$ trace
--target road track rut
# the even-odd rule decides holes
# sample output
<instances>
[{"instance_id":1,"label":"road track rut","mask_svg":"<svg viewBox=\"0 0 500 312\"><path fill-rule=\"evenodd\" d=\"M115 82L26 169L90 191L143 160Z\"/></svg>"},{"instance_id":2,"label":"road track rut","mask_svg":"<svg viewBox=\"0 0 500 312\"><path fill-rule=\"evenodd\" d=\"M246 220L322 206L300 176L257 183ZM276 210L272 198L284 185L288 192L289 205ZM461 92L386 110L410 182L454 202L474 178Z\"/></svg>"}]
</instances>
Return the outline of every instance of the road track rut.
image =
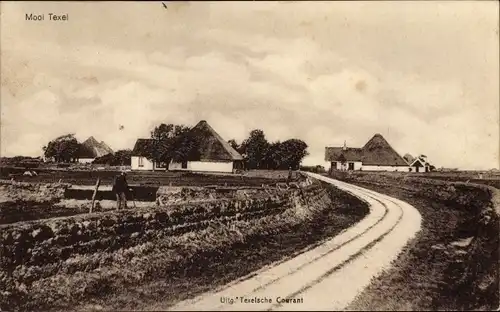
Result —
<instances>
[{"instance_id":1,"label":"road track rut","mask_svg":"<svg viewBox=\"0 0 500 312\"><path fill-rule=\"evenodd\" d=\"M166 309L171 310L214 310L218 311L233 310L342 310L370 283L371 279L387 269L405 245L420 230L421 216L415 208L404 202L376 192L319 175L307 173L313 178L327 182L367 202L370 207L370 213L362 220L321 245L304 252L291 259L279 262L237 280L219 289L179 303ZM242 303L243 298L247 300L261 301ZM282 302L283 299L291 299L291 302Z\"/></svg>"}]
</instances>

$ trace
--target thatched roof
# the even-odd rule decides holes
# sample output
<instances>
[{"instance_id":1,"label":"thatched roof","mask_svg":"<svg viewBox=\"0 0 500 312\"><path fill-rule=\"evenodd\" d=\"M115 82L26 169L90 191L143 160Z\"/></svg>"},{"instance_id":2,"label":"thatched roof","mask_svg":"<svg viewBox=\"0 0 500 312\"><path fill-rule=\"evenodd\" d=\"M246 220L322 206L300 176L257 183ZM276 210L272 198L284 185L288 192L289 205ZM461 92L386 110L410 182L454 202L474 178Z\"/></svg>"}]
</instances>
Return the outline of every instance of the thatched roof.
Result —
<instances>
[{"instance_id":1,"label":"thatched roof","mask_svg":"<svg viewBox=\"0 0 500 312\"><path fill-rule=\"evenodd\" d=\"M113 150L105 143L103 141L99 142L92 136L85 141L80 145L78 153L78 158L94 158L101 157L108 154L113 154Z\"/></svg>"},{"instance_id":2,"label":"thatched roof","mask_svg":"<svg viewBox=\"0 0 500 312\"><path fill-rule=\"evenodd\" d=\"M408 166L408 164L392 147L380 134L376 134L361 148L348 148L344 151L342 147L327 147L325 153L325 161L341 161L341 154L348 161L362 161L363 165L395 166Z\"/></svg>"},{"instance_id":3,"label":"thatched roof","mask_svg":"<svg viewBox=\"0 0 500 312\"><path fill-rule=\"evenodd\" d=\"M188 132L199 140L199 148L200 160L203 161L242 160L243 158L235 149L231 147L229 143L222 138L206 121L202 120ZM152 144L152 139L138 139L135 144L134 148L132 152L132 156L146 156L145 152L150 144Z\"/></svg>"},{"instance_id":4,"label":"thatched roof","mask_svg":"<svg viewBox=\"0 0 500 312\"><path fill-rule=\"evenodd\" d=\"M325 154L325 159L328 161L361 161L362 159L362 149L358 148L347 148L345 149L341 147L326 147Z\"/></svg>"},{"instance_id":5,"label":"thatched roof","mask_svg":"<svg viewBox=\"0 0 500 312\"><path fill-rule=\"evenodd\" d=\"M153 140L151 139L144 139L140 138L142 139L137 139L131 154L133 156L140 156L144 157L147 155L147 151L150 145L152 144Z\"/></svg>"},{"instance_id":6,"label":"thatched roof","mask_svg":"<svg viewBox=\"0 0 500 312\"><path fill-rule=\"evenodd\" d=\"M204 120L202 120L194 127L190 130L191 134L192 134L200 140L199 150L200 154L200 161L235 160L241 160L244 158L225 140Z\"/></svg>"},{"instance_id":7,"label":"thatched roof","mask_svg":"<svg viewBox=\"0 0 500 312\"><path fill-rule=\"evenodd\" d=\"M381 134L375 134L365 145L363 148L363 164L368 165L395 166L408 166L408 164L392 147Z\"/></svg>"}]
</instances>

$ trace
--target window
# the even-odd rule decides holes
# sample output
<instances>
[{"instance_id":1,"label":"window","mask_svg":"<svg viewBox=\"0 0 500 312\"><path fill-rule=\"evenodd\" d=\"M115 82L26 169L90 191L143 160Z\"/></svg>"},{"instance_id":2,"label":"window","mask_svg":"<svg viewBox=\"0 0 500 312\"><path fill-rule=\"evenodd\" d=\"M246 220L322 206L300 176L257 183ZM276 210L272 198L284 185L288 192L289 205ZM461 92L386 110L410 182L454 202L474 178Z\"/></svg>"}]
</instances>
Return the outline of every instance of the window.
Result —
<instances>
[{"instance_id":1,"label":"window","mask_svg":"<svg viewBox=\"0 0 500 312\"><path fill-rule=\"evenodd\" d=\"M143 157L139 157L138 160L138 167L144 167Z\"/></svg>"},{"instance_id":2,"label":"window","mask_svg":"<svg viewBox=\"0 0 500 312\"><path fill-rule=\"evenodd\" d=\"M349 162L348 165L348 170L354 170L354 162Z\"/></svg>"},{"instance_id":3,"label":"window","mask_svg":"<svg viewBox=\"0 0 500 312\"><path fill-rule=\"evenodd\" d=\"M331 162L331 168L333 169L337 169L337 162Z\"/></svg>"}]
</instances>

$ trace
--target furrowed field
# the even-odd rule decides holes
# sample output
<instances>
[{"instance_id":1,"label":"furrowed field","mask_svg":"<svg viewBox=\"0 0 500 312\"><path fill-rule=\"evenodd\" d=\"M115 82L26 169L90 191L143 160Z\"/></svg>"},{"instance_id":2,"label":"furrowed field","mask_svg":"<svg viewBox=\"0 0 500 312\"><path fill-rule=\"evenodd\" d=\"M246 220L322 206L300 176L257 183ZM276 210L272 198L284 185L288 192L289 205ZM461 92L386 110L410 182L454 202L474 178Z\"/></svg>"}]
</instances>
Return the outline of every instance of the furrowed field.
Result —
<instances>
[{"instance_id":1,"label":"furrowed field","mask_svg":"<svg viewBox=\"0 0 500 312\"><path fill-rule=\"evenodd\" d=\"M370 309L375 310L457 310L496 309L499 304L499 227L500 197L499 190L491 186L499 183L495 176L471 181L478 174L472 173L438 174L412 174L354 172L333 174L338 179L377 191L408 202L419 210L423 218L422 230L403 252L395 262L393 268L378 278L348 307L354 310Z\"/></svg>"},{"instance_id":2,"label":"furrowed field","mask_svg":"<svg viewBox=\"0 0 500 312\"><path fill-rule=\"evenodd\" d=\"M307 179L298 173L290 186L282 185L288 172L252 173L248 176L211 176L176 174L162 172L130 174L128 180L141 184L151 180L161 187L155 187L156 201L138 200L135 207L115 212L113 206L105 207L106 199L101 198L102 210L88 214L88 200L67 199L72 181L94 183L97 176L85 177L86 173L62 172L41 174L36 177L22 177L26 182L3 182L0 189L2 196L0 215L1 265L3 269L0 275L0 309L17 311L40 310L138 309L160 302L168 304L190 297L245 275L275 261L279 261L320 243L361 219L369 211L365 203L329 185ZM112 174L91 172L99 175L105 182L112 178ZM53 182L41 185L35 181Z\"/></svg>"},{"instance_id":3,"label":"furrowed field","mask_svg":"<svg viewBox=\"0 0 500 312\"><path fill-rule=\"evenodd\" d=\"M162 171L150 172L141 172L134 171L127 173L128 184L149 185L198 186L216 185L243 186L253 185L257 186L268 183L276 183L278 178L282 182L286 181L287 173L266 171L263 174L256 171L252 171L241 175L230 175L202 174L182 172L166 172ZM11 179L13 176L16 181L52 183L61 182L76 185L94 185L99 177L103 184L111 184L114 176L119 172L116 170L71 170L35 169L37 176L30 177L21 175L26 169L0 167L0 179Z\"/></svg>"}]
</instances>

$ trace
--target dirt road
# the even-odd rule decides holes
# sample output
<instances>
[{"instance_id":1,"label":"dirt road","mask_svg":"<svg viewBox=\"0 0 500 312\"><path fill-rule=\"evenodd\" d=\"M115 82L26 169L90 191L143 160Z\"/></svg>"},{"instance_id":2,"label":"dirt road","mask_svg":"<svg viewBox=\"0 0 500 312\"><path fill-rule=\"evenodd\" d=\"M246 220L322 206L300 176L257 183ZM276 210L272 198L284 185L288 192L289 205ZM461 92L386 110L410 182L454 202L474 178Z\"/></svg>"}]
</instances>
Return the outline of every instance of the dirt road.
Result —
<instances>
[{"instance_id":1,"label":"dirt road","mask_svg":"<svg viewBox=\"0 0 500 312\"><path fill-rule=\"evenodd\" d=\"M362 188L315 174L309 173L310 176L330 183L368 202L370 206L370 212L362 221L323 244L292 259L266 267L252 274L214 291L189 300L183 301L172 307L154 307L159 309L180 310L342 310L369 284L371 279L388 267L409 240L420 230L421 216L415 208L405 202Z\"/></svg>"}]
</instances>

